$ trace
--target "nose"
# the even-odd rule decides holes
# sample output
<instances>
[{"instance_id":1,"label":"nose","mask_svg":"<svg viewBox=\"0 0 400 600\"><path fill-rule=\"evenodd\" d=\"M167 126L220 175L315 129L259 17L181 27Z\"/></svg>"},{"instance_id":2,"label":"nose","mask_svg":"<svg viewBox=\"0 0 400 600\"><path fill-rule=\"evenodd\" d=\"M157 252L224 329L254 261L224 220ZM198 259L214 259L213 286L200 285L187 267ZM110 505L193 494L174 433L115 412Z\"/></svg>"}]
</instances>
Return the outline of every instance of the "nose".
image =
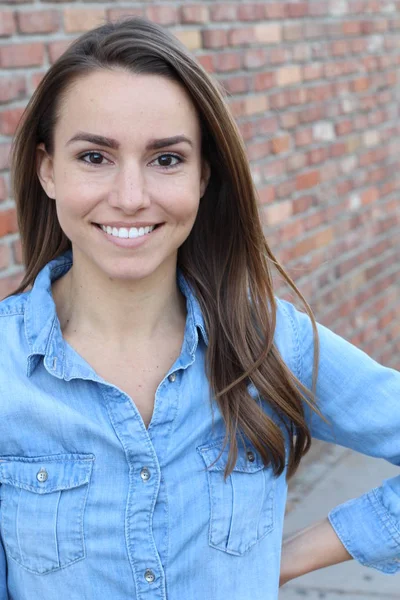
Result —
<instances>
[{"instance_id":1,"label":"nose","mask_svg":"<svg viewBox=\"0 0 400 600\"><path fill-rule=\"evenodd\" d=\"M116 174L112 191L109 196L109 202L112 207L119 208L125 212L130 213L134 213L141 208L148 207L150 202L145 183L145 178L139 165L130 162L120 168Z\"/></svg>"}]
</instances>

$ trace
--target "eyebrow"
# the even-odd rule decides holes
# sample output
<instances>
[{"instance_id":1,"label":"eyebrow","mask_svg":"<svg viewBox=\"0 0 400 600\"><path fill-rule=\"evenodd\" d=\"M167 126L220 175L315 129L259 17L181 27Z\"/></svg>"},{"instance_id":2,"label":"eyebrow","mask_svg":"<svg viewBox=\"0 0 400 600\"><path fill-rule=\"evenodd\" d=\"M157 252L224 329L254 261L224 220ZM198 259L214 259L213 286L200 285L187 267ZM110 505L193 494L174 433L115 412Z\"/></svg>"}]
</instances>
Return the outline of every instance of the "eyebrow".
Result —
<instances>
[{"instance_id":1,"label":"eyebrow","mask_svg":"<svg viewBox=\"0 0 400 600\"><path fill-rule=\"evenodd\" d=\"M66 145L70 145L74 142L80 141L84 141L118 150L121 144L115 139L95 134L84 132L79 132L69 140ZM154 139L150 140L146 146L146 150L155 150L178 144L178 143L185 142L193 147L193 142L187 137L183 135L179 135L167 138Z\"/></svg>"}]
</instances>

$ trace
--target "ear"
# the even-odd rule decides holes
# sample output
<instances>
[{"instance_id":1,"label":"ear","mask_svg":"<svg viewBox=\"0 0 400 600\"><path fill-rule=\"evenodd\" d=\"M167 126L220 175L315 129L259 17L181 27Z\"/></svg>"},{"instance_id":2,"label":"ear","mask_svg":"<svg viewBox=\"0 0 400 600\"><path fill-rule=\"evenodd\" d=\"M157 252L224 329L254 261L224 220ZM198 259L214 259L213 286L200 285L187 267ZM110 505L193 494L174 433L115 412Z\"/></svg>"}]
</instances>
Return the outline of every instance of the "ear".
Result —
<instances>
[{"instance_id":1,"label":"ear","mask_svg":"<svg viewBox=\"0 0 400 600\"><path fill-rule=\"evenodd\" d=\"M36 169L38 177L43 188L45 192L49 198L55 199L55 186L54 182L53 161L52 157L48 154L45 147L43 143L42 143L37 146L36 151Z\"/></svg>"},{"instance_id":2,"label":"ear","mask_svg":"<svg viewBox=\"0 0 400 600\"><path fill-rule=\"evenodd\" d=\"M200 197L203 197L208 185L211 173L211 170L209 164L206 160L203 160L202 164L202 168L200 184Z\"/></svg>"}]
</instances>

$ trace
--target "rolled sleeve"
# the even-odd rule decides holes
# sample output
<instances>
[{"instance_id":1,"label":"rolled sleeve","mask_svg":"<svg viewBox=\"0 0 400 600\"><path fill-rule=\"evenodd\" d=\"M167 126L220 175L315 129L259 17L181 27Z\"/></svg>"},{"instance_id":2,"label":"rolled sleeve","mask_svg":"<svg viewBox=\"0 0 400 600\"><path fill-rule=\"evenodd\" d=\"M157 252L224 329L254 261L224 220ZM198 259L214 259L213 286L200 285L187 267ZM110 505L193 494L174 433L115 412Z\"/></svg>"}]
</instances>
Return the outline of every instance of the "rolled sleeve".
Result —
<instances>
[{"instance_id":1,"label":"rolled sleeve","mask_svg":"<svg viewBox=\"0 0 400 600\"><path fill-rule=\"evenodd\" d=\"M318 407L329 423L324 422L314 411L305 406L306 413L312 436L317 439L347 447L366 455L385 459L396 466L400 466L400 373L395 370L382 366L362 351L324 326L317 324L320 346L319 366L316 393ZM363 565L375 568L385 573L392 574L400 571L400 470L399 475L384 481L382 485L357 498L341 504L331 511L328 517L332 526L349 553ZM284 310L292 328L294 339L292 346L298 349L295 373L301 382L311 390L314 349L312 324L308 315L299 311L290 303L280 300L279 307Z\"/></svg>"},{"instance_id":2,"label":"rolled sleeve","mask_svg":"<svg viewBox=\"0 0 400 600\"><path fill-rule=\"evenodd\" d=\"M329 513L328 518L337 535L348 552L359 562L364 566L374 568L386 574L396 574L400 569L400 535L398 524L389 511L385 508L382 498L382 488L374 488L368 493L340 505Z\"/></svg>"}]
</instances>

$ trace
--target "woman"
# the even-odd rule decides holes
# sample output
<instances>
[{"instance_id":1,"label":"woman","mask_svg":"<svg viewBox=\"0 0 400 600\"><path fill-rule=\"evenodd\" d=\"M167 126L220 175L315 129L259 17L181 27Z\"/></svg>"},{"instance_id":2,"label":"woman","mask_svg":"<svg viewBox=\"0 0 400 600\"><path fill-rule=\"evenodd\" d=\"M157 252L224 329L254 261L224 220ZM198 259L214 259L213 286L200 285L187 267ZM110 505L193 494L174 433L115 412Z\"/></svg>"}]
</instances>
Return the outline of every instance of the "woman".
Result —
<instances>
[{"instance_id":1,"label":"woman","mask_svg":"<svg viewBox=\"0 0 400 600\"><path fill-rule=\"evenodd\" d=\"M336 508L328 518L281 544L287 484L314 436L399 463L399 418L400 374L384 367L322 326L317 327L305 300L306 314L274 296L270 268L275 265L302 301L302 297L265 242L257 211L257 201L242 141L216 85L173 36L152 23L137 19L103 26L81 36L48 72L31 101L14 142L13 175L27 275L14 295L1 303L0 393L3 400L0 443L2 598L51 600L98 599L276 600L279 586L302 573L351 558L391 574L400 567L400 476L365 496Z\"/></svg>"}]
</instances>

